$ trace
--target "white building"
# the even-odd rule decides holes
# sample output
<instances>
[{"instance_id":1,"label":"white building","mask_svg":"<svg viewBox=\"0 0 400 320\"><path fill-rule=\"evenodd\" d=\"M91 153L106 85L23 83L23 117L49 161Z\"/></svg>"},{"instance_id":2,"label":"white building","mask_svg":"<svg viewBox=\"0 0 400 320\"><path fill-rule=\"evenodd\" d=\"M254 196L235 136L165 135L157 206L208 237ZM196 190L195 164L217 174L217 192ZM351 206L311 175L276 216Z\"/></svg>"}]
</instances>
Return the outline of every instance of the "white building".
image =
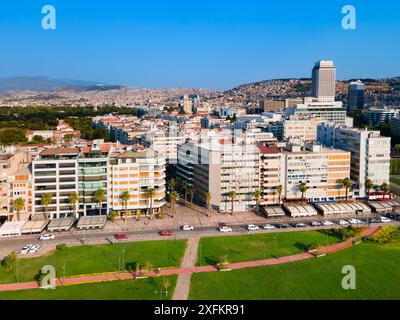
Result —
<instances>
[{"instance_id":1,"label":"white building","mask_svg":"<svg viewBox=\"0 0 400 320\"><path fill-rule=\"evenodd\" d=\"M325 60L317 61L312 71L312 91L311 93L312 97L318 98L321 101L328 101L332 102L335 98L336 76L336 69L334 65L333 61Z\"/></svg>"},{"instance_id":2,"label":"white building","mask_svg":"<svg viewBox=\"0 0 400 320\"><path fill-rule=\"evenodd\" d=\"M351 178L356 184L355 195L359 197L366 197L365 183L366 179L371 179L375 185L380 185L385 182L388 183L390 175L390 138L380 136L380 131L372 131L365 129L349 128L331 123L322 123L318 125L317 134L318 141L327 146L346 150L351 152Z\"/></svg>"}]
</instances>

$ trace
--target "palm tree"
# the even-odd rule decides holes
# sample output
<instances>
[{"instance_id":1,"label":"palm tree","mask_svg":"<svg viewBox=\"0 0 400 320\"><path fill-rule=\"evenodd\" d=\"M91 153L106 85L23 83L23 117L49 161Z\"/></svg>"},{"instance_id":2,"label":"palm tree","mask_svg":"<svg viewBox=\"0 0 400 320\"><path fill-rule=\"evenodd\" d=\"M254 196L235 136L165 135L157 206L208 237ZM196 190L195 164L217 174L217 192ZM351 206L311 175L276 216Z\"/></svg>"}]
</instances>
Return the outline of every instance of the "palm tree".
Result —
<instances>
[{"instance_id":1,"label":"palm tree","mask_svg":"<svg viewBox=\"0 0 400 320\"><path fill-rule=\"evenodd\" d=\"M95 191L95 193L94 198L96 203L98 203L99 207L99 215L101 215L102 209L102 202L104 202L106 197L106 191L103 189L99 189Z\"/></svg>"},{"instance_id":2,"label":"palm tree","mask_svg":"<svg viewBox=\"0 0 400 320\"><path fill-rule=\"evenodd\" d=\"M175 218L175 213L176 215L175 208L175 203L178 197L178 193L176 191L172 191L170 195L171 206L172 208L173 214L173 218Z\"/></svg>"},{"instance_id":3,"label":"palm tree","mask_svg":"<svg viewBox=\"0 0 400 320\"><path fill-rule=\"evenodd\" d=\"M232 199L231 200L231 215L233 215L234 204L234 200L237 196L237 193L234 191L230 191L228 194L228 198Z\"/></svg>"},{"instance_id":4,"label":"palm tree","mask_svg":"<svg viewBox=\"0 0 400 320\"><path fill-rule=\"evenodd\" d=\"M184 193L184 197L186 203L187 200L187 196L189 187L186 181L184 180L182 180L181 185L182 189Z\"/></svg>"},{"instance_id":5,"label":"palm tree","mask_svg":"<svg viewBox=\"0 0 400 320\"><path fill-rule=\"evenodd\" d=\"M188 186L187 189L187 193L190 197L190 202L193 203L193 200L194 190L193 186Z\"/></svg>"},{"instance_id":6,"label":"palm tree","mask_svg":"<svg viewBox=\"0 0 400 320\"><path fill-rule=\"evenodd\" d=\"M210 192L206 192L205 197L205 198L207 205L207 210L208 216L211 216L210 206L211 194Z\"/></svg>"},{"instance_id":7,"label":"palm tree","mask_svg":"<svg viewBox=\"0 0 400 320\"><path fill-rule=\"evenodd\" d=\"M278 193L278 202L280 205L281 200L281 196L283 191L283 187L282 185L278 185L276 188L276 192Z\"/></svg>"},{"instance_id":8,"label":"palm tree","mask_svg":"<svg viewBox=\"0 0 400 320\"><path fill-rule=\"evenodd\" d=\"M383 194L383 198L385 201L386 194L390 192L390 188L389 184L385 182L386 183L383 183L380 187L381 191L382 189Z\"/></svg>"},{"instance_id":9,"label":"palm tree","mask_svg":"<svg viewBox=\"0 0 400 320\"><path fill-rule=\"evenodd\" d=\"M153 198L155 194L155 190L154 188L150 188L146 190L146 196L149 200L149 207L150 215L150 219L152 219L153 215Z\"/></svg>"},{"instance_id":10,"label":"palm tree","mask_svg":"<svg viewBox=\"0 0 400 320\"><path fill-rule=\"evenodd\" d=\"M256 190L254 193L254 197L256 201L256 211L258 214L259 210L259 204L261 196L261 194L260 190Z\"/></svg>"},{"instance_id":11,"label":"palm tree","mask_svg":"<svg viewBox=\"0 0 400 320\"><path fill-rule=\"evenodd\" d=\"M127 215L128 211L128 202L130 198L130 195L128 191L125 191L121 193L120 198L124 203L125 211L125 217L124 221L125 229L126 230Z\"/></svg>"},{"instance_id":12,"label":"palm tree","mask_svg":"<svg viewBox=\"0 0 400 320\"><path fill-rule=\"evenodd\" d=\"M79 198L78 194L76 193L71 193L70 195L69 193L68 199L69 203L73 209L73 214L75 218L76 216L76 203L78 202Z\"/></svg>"},{"instance_id":13,"label":"palm tree","mask_svg":"<svg viewBox=\"0 0 400 320\"><path fill-rule=\"evenodd\" d=\"M14 207L17 211L17 221L21 220L20 219L20 212L23 208L25 204L25 199L21 198L18 198L14 200L13 205Z\"/></svg>"},{"instance_id":14,"label":"palm tree","mask_svg":"<svg viewBox=\"0 0 400 320\"><path fill-rule=\"evenodd\" d=\"M369 201L369 198L370 192L374 185L371 179L366 179L365 186L367 193L368 199Z\"/></svg>"},{"instance_id":15,"label":"palm tree","mask_svg":"<svg viewBox=\"0 0 400 320\"><path fill-rule=\"evenodd\" d=\"M176 187L177 182L174 178L171 178L169 182L170 191L173 192L174 190L175 185Z\"/></svg>"},{"instance_id":16,"label":"palm tree","mask_svg":"<svg viewBox=\"0 0 400 320\"><path fill-rule=\"evenodd\" d=\"M299 185L299 189L301 193L301 202L304 203L304 196L307 191L309 188L305 182L300 182Z\"/></svg>"},{"instance_id":17,"label":"palm tree","mask_svg":"<svg viewBox=\"0 0 400 320\"><path fill-rule=\"evenodd\" d=\"M352 189L353 185L353 184L350 179L350 178L347 177L345 178L341 181L342 185L346 188L346 202L348 199L348 193L349 189Z\"/></svg>"},{"instance_id":18,"label":"palm tree","mask_svg":"<svg viewBox=\"0 0 400 320\"><path fill-rule=\"evenodd\" d=\"M52 195L48 193L44 193L41 198L41 204L45 207L45 211L46 219L48 219L48 206L52 201Z\"/></svg>"}]
</instances>

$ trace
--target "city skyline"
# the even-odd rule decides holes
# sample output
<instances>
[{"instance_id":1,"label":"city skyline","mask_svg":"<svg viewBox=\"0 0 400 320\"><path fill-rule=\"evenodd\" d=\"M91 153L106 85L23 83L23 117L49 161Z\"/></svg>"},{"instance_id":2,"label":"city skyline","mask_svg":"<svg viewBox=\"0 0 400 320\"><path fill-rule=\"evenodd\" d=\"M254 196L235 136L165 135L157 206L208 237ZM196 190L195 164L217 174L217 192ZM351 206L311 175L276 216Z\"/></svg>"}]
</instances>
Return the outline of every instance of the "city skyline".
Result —
<instances>
[{"instance_id":1,"label":"city skyline","mask_svg":"<svg viewBox=\"0 0 400 320\"><path fill-rule=\"evenodd\" d=\"M400 5L391 1L382 1L378 4L352 1L357 13L357 30L343 30L341 23L344 16L340 11L347 3L343 1L319 4L316 0L305 3L293 3L287 8L277 4L254 1L243 3L221 1L216 4L206 1L197 7L177 0L166 4L156 1L150 4L118 2L111 4L89 2L81 3L74 1L53 1L49 3L56 8L57 26L56 30L42 30L41 25L43 3L17 2L5 1L1 3L0 30L4 31L0 78L19 76L47 76L53 78L66 78L143 88L166 88L181 87L229 89L241 84L279 78L310 78L310 62L325 59L334 60L338 71L337 79L374 78L385 78L399 75L395 52L399 52L399 44L391 40L395 38L399 24L395 13L399 11ZM385 50L374 44L373 39L378 38L385 43Z\"/></svg>"}]
</instances>

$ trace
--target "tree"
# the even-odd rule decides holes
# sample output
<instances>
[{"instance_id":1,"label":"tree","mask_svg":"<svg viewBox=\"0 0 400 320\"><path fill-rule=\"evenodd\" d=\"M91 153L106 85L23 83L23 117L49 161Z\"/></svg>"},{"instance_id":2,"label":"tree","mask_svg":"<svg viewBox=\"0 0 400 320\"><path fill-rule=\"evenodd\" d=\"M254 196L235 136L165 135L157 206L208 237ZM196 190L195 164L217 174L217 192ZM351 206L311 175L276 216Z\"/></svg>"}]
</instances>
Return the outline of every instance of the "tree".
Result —
<instances>
[{"instance_id":1,"label":"tree","mask_svg":"<svg viewBox=\"0 0 400 320\"><path fill-rule=\"evenodd\" d=\"M165 211L162 209L161 209L158 214L159 218L162 219L165 217Z\"/></svg>"},{"instance_id":2,"label":"tree","mask_svg":"<svg viewBox=\"0 0 400 320\"><path fill-rule=\"evenodd\" d=\"M155 190L154 188L150 188L146 190L146 196L149 200L149 207L150 215L150 219L152 219L153 215L153 198L155 194Z\"/></svg>"},{"instance_id":3,"label":"tree","mask_svg":"<svg viewBox=\"0 0 400 320\"><path fill-rule=\"evenodd\" d=\"M190 202L194 203L193 202L194 189L193 186L188 186L187 189L187 193L190 197Z\"/></svg>"},{"instance_id":4,"label":"tree","mask_svg":"<svg viewBox=\"0 0 400 320\"><path fill-rule=\"evenodd\" d=\"M187 199L187 198L189 187L188 183L184 180L182 180L181 185L181 187L184 193L184 197L186 203Z\"/></svg>"},{"instance_id":5,"label":"tree","mask_svg":"<svg viewBox=\"0 0 400 320\"><path fill-rule=\"evenodd\" d=\"M173 178L171 178L169 182L170 191L173 192L175 187L177 183L177 181Z\"/></svg>"},{"instance_id":6,"label":"tree","mask_svg":"<svg viewBox=\"0 0 400 320\"><path fill-rule=\"evenodd\" d=\"M137 210L136 213L136 220L139 220L140 219L142 215L142 211L141 210Z\"/></svg>"},{"instance_id":7,"label":"tree","mask_svg":"<svg viewBox=\"0 0 400 320\"><path fill-rule=\"evenodd\" d=\"M76 216L76 203L78 202L79 198L78 194L76 193L70 193L68 197L69 203L73 209L73 214L75 218Z\"/></svg>"},{"instance_id":8,"label":"tree","mask_svg":"<svg viewBox=\"0 0 400 320\"><path fill-rule=\"evenodd\" d=\"M99 215L101 215L102 209L102 202L104 202L106 197L106 191L103 189L99 189L95 191L94 199L97 204L98 204L99 208Z\"/></svg>"},{"instance_id":9,"label":"tree","mask_svg":"<svg viewBox=\"0 0 400 320\"><path fill-rule=\"evenodd\" d=\"M17 198L16 200L15 198L13 205L14 207L17 211L17 221L21 220L20 219L20 212L23 208L25 204L25 200L22 198Z\"/></svg>"},{"instance_id":10,"label":"tree","mask_svg":"<svg viewBox=\"0 0 400 320\"><path fill-rule=\"evenodd\" d=\"M130 195L128 191L125 191L121 193L120 198L124 203L125 211L125 218L124 220L125 228L126 230L126 226L128 211L128 202L130 198Z\"/></svg>"},{"instance_id":11,"label":"tree","mask_svg":"<svg viewBox=\"0 0 400 320\"><path fill-rule=\"evenodd\" d=\"M14 251L13 251L4 259L2 265L7 269L5 270L12 271L16 263L17 259L17 253Z\"/></svg>"},{"instance_id":12,"label":"tree","mask_svg":"<svg viewBox=\"0 0 400 320\"><path fill-rule=\"evenodd\" d=\"M178 193L176 191L172 191L170 194L170 198L173 215L173 218L175 218L175 213L176 215L175 208L175 203L178 197Z\"/></svg>"},{"instance_id":13,"label":"tree","mask_svg":"<svg viewBox=\"0 0 400 320\"><path fill-rule=\"evenodd\" d=\"M207 210L208 216L211 216L210 204L211 198L211 194L210 192L206 192L205 197L206 202L207 206Z\"/></svg>"},{"instance_id":14,"label":"tree","mask_svg":"<svg viewBox=\"0 0 400 320\"><path fill-rule=\"evenodd\" d=\"M389 184L385 182L386 183L383 183L380 187L380 188L383 193L383 198L385 201L386 195L386 194L390 192L390 188Z\"/></svg>"},{"instance_id":15,"label":"tree","mask_svg":"<svg viewBox=\"0 0 400 320\"><path fill-rule=\"evenodd\" d=\"M349 189L352 189L353 185L352 180L351 182L350 178L346 177L347 178L344 178L341 182L344 187L345 187L346 191L346 202L348 199L348 195Z\"/></svg>"},{"instance_id":16,"label":"tree","mask_svg":"<svg viewBox=\"0 0 400 320\"><path fill-rule=\"evenodd\" d=\"M41 203L45 208L46 219L48 219L49 218L48 213L48 206L52 201L52 195L48 193L44 193L41 198Z\"/></svg>"},{"instance_id":17,"label":"tree","mask_svg":"<svg viewBox=\"0 0 400 320\"><path fill-rule=\"evenodd\" d=\"M300 182L299 185L299 189L301 193L301 202L304 203L304 196L307 191L309 188L305 182Z\"/></svg>"},{"instance_id":18,"label":"tree","mask_svg":"<svg viewBox=\"0 0 400 320\"><path fill-rule=\"evenodd\" d=\"M234 191L230 191L228 194L228 198L232 199L231 200L231 215L233 215L234 204L234 200L237 196L237 193Z\"/></svg>"},{"instance_id":19,"label":"tree","mask_svg":"<svg viewBox=\"0 0 400 320\"><path fill-rule=\"evenodd\" d=\"M261 194L260 190L256 190L254 193L254 197L256 201L256 210L258 214L259 211L259 204L260 202Z\"/></svg>"},{"instance_id":20,"label":"tree","mask_svg":"<svg viewBox=\"0 0 400 320\"><path fill-rule=\"evenodd\" d=\"M368 199L369 201L370 193L370 192L374 185L371 179L366 179L365 186L367 193Z\"/></svg>"},{"instance_id":21,"label":"tree","mask_svg":"<svg viewBox=\"0 0 400 320\"><path fill-rule=\"evenodd\" d=\"M282 185L278 185L276 188L276 192L278 193L278 202L280 205L281 201L281 196L283 191L283 187Z\"/></svg>"},{"instance_id":22,"label":"tree","mask_svg":"<svg viewBox=\"0 0 400 320\"><path fill-rule=\"evenodd\" d=\"M74 136L72 135L74 134L66 134L64 137L65 142L69 143L70 142L72 141Z\"/></svg>"},{"instance_id":23,"label":"tree","mask_svg":"<svg viewBox=\"0 0 400 320\"><path fill-rule=\"evenodd\" d=\"M166 277L164 277L162 282L162 286L164 290L166 295L167 295L169 287L170 287L170 282L168 278Z\"/></svg>"}]
</instances>

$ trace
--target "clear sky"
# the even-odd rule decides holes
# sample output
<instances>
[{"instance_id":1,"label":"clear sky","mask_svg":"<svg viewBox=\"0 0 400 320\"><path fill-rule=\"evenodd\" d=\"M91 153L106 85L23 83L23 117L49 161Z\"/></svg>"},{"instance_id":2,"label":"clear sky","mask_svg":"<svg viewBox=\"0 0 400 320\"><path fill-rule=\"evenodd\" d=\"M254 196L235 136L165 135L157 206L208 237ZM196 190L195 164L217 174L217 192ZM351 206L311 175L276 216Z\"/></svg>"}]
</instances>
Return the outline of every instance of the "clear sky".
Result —
<instances>
[{"instance_id":1,"label":"clear sky","mask_svg":"<svg viewBox=\"0 0 400 320\"><path fill-rule=\"evenodd\" d=\"M310 77L311 69L315 61L323 58L335 60L338 79L365 77L400 76L400 0L289 0L285 1L227 0L202 1L190 0L112 0L0 0L0 77L19 76L45 76L93 81L141 87L203 87L225 89L244 83L273 78L294 77ZM357 9L357 30L342 30L342 6L352 4ZM56 7L57 29L44 31L41 26L42 15L41 10L47 3Z\"/></svg>"}]
</instances>

